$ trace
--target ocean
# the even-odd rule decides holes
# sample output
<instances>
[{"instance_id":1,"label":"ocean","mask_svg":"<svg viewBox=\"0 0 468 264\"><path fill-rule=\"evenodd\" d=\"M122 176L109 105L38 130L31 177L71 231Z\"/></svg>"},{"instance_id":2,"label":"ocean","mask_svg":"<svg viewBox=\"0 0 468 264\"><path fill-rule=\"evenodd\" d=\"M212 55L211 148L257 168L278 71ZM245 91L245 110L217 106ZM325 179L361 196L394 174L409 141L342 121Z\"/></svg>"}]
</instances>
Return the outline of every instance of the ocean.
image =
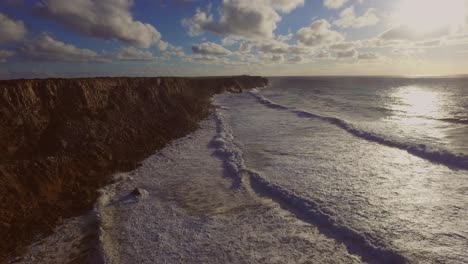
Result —
<instances>
[{"instance_id":1,"label":"ocean","mask_svg":"<svg viewBox=\"0 0 468 264\"><path fill-rule=\"evenodd\" d=\"M218 103L224 107L221 112L226 116L226 124L232 128L234 140L243 155L245 167L259 175L263 182L276 185L266 190L271 197L281 199L297 210L304 210L312 224L322 225L341 240L356 246L363 255L380 256L380 261L391 256L401 256L412 262L429 263L468 263L468 132L468 78L458 78L297 77L293 78L272 78L270 86L239 95L223 95L218 98ZM278 187L283 193L277 194Z\"/></svg>"},{"instance_id":2,"label":"ocean","mask_svg":"<svg viewBox=\"0 0 468 264\"><path fill-rule=\"evenodd\" d=\"M228 93L215 96L213 102L216 108L213 114L201 123L197 131L172 143L144 161L138 170L117 175L121 180L103 189L95 210L99 223L99 247L104 263L453 263L468 263L468 78L342 77L276 77L269 79L270 85L239 93ZM51 241L62 241L55 237L36 244L32 251L41 253L44 263L55 254L50 248ZM143 194L137 198L129 194L137 186ZM38 260L37 253L28 256Z\"/></svg>"}]
</instances>

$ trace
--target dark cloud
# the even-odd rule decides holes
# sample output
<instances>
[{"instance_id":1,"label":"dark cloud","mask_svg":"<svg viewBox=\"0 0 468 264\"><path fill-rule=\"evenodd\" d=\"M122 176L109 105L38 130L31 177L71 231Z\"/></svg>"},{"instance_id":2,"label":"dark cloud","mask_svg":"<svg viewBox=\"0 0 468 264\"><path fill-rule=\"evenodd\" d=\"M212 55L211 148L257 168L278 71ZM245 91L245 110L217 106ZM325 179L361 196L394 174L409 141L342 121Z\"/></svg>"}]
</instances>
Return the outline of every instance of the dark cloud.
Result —
<instances>
[{"instance_id":1,"label":"dark cloud","mask_svg":"<svg viewBox=\"0 0 468 264\"><path fill-rule=\"evenodd\" d=\"M22 58L30 60L48 61L71 62L102 62L106 61L95 52L88 49L81 49L73 45L65 43L55 39L51 36L47 34L42 34L35 39L25 43L19 47L18 46L17 52Z\"/></svg>"},{"instance_id":2,"label":"dark cloud","mask_svg":"<svg viewBox=\"0 0 468 264\"><path fill-rule=\"evenodd\" d=\"M0 50L0 62L3 62L7 61L7 60L15 55L15 52L7 50Z\"/></svg>"},{"instance_id":3,"label":"dark cloud","mask_svg":"<svg viewBox=\"0 0 468 264\"><path fill-rule=\"evenodd\" d=\"M133 61L147 61L154 60L155 58L151 52L146 50L141 50L134 47L124 47L126 48L121 48L116 57L120 60Z\"/></svg>"},{"instance_id":4,"label":"dark cloud","mask_svg":"<svg viewBox=\"0 0 468 264\"><path fill-rule=\"evenodd\" d=\"M9 17L6 15L0 12L0 43L4 43L14 41L20 41L26 36L27 32L26 27L25 27L23 22L19 20L14 20Z\"/></svg>"}]
</instances>

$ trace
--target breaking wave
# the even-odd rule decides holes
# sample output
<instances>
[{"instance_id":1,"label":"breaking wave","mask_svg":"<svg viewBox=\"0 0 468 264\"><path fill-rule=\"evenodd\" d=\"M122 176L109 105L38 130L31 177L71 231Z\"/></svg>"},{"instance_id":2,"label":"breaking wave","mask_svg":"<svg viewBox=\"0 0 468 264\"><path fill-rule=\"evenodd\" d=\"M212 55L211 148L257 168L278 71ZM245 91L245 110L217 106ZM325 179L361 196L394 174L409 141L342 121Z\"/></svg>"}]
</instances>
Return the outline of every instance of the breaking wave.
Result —
<instances>
[{"instance_id":1,"label":"breaking wave","mask_svg":"<svg viewBox=\"0 0 468 264\"><path fill-rule=\"evenodd\" d=\"M429 161L460 169L468 170L468 156L461 154L453 153L447 150L430 147L424 144L417 144L408 142L404 142L394 139L372 132L363 130L344 120L334 117L329 117L288 107L274 102L258 94L256 90L249 93L256 98L261 104L274 109L288 110L298 115L299 117L317 119L325 121L338 127L357 137L387 146L405 150L409 153Z\"/></svg>"},{"instance_id":2,"label":"breaking wave","mask_svg":"<svg viewBox=\"0 0 468 264\"><path fill-rule=\"evenodd\" d=\"M326 235L346 245L350 253L358 255L364 259L371 262L384 263L406 263L407 259L391 249L386 248L378 239L372 238L370 234L361 233L348 226L339 223L332 215L328 213L316 202L306 199L283 187L267 180L258 173L247 168L242 157L242 151L235 145L233 133L226 122L223 114L216 109L215 116L217 132L211 143L215 148L215 152L223 161L225 168L233 178L237 188L245 188L248 184L257 193L268 197L276 202L287 205L286 209L301 216L305 216L303 220L315 225Z\"/></svg>"},{"instance_id":3,"label":"breaking wave","mask_svg":"<svg viewBox=\"0 0 468 264\"><path fill-rule=\"evenodd\" d=\"M240 149L234 144L234 138L231 129L226 125L225 118L219 110L215 110L214 117L216 124L216 136L212 139L211 144L215 149L215 154L220 157L223 162L224 167L231 177L233 177L234 182L233 187L236 188L240 188L242 183L242 173L245 168L244 162L242 158Z\"/></svg>"}]
</instances>

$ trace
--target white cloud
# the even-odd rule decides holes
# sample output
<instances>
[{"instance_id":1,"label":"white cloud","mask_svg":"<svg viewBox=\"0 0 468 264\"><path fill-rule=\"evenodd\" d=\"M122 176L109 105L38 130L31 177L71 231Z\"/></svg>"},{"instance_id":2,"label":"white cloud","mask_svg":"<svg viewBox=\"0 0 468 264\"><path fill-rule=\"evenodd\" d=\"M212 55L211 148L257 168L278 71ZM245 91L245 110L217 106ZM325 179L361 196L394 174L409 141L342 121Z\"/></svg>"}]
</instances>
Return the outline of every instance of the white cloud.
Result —
<instances>
[{"instance_id":1,"label":"white cloud","mask_svg":"<svg viewBox=\"0 0 468 264\"><path fill-rule=\"evenodd\" d=\"M17 41L22 40L25 36L27 32L23 22L19 20L14 20L10 18L4 14L0 12L0 43L4 43L12 41Z\"/></svg>"},{"instance_id":2,"label":"white cloud","mask_svg":"<svg viewBox=\"0 0 468 264\"><path fill-rule=\"evenodd\" d=\"M288 13L300 6L303 6L304 4L304 0L271 0L271 2L274 8L282 12Z\"/></svg>"},{"instance_id":3,"label":"white cloud","mask_svg":"<svg viewBox=\"0 0 468 264\"><path fill-rule=\"evenodd\" d=\"M289 45L286 44L281 42L275 41L273 42L259 44L258 48L261 52L265 53L284 54L288 52L289 50Z\"/></svg>"},{"instance_id":4,"label":"white cloud","mask_svg":"<svg viewBox=\"0 0 468 264\"><path fill-rule=\"evenodd\" d=\"M360 60L376 60L380 58L377 53L373 52L366 52L362 53L359 53L358 58Z\"/></svg>"},{"instance_id":5,"label":"white cloud","mask_svg":"<svg viewBox=\"0 0 468 264\"><path fill-rule=\"evenodd\" d=\"M211 6L209 6L206 10L198 8L197 7L196 12L194 16L190 18L186 18L182 20L182 25L186 27L190 36L198 36L202 34L204 30L209 27L209 25L213 24L214 22L213 16L210 14L211 10Z\"/></svg>"},{"instance_id":6,"label":"white cloud","mask_svg":"<svg viewBox=\"0 0 468 264\"><path fill-rule=\"evenodd\" d=\"M340 18L332 22L335 25L344 28L360 28L376 24L380 21L376 13L375 9L371 8L367 9L365 13L361 16L356 16L354 6L350 6L342 11L340 14Z\"/></svg>"},{"instance_id":7,"label":"white cloud","mask_svg":"<svg viewBox=\"0 0 468 264\"><path fill-rule=\"evenodd\" d=\"M197 54L188 58L190 59L188 60L192 61L196 61L200 62L209 63L219 62L221 60L217 57L213 56L208 56Z\"/></svg>"},{"instance_id":8,"label":"white cloud","mask_svg":"<svg viewBox=\"0 0 468 264\"><path fill-rule=\"evenodd\" d=\"M227 46L231 46L239 42L241 39L238 38L233 36L229 36L224 38L223 38L221 42L222 42L222 45Z\"/></svg>"},{"instance_id":9,"label":"white cloud","mask_svg":"<svg viewBox=\"0 0 468 264\"><path fill-rule=\"evenodd\" d=\"M153 45L157 46L160 50L164 50L168 44L162 41L160 32L150 24L135 21L130 12L133 2L132 0L75 0L71 1L55 0L44 0L39 3L37 7L38 12L44 16L49 17L85 35L102 39L115 39L134 46L142 48L147 48Z\"/></svg>"},{"instance_id":10,"label":"white cloud","mask_svg":"<svg viewBox=\"0 0 468 264\"><path fill-rule=\"evenodd\" d=\"M7 50L0 50L0 62L4 62L8 60L11 57L15 55L15 52Z\"/></svg>"},{"instance_id":11,"label":"white cloud","mask_svg":"<svg viewBox=\"0 0 468 264\"><path fill-rule=\"evenodd\" d=\"M309 46L318 46L329 45L337 43L342 41L346 38L340 33L330 29L330 23L326 20L322 19L313 22L309 27L302 28L298 31L296 35L298 42L304 45Z\"/></svg>"},{"instance_id":12,"label":"white cloud","mask_svg":"<svg viewBox=\"0 0 468 264\"><path fill-rule=\"evenodd\" d=\"M247 42L242 42L239 47L239 50L238 51L242 53L247 53L251 52L252 48L252 44Z\"/></svg>"},{"instance_id":13,"label":"white cloud","mask_svg":"<svg viewBox=\"0 0 468 264\"><path fill-rule=\"evenodd\" d=\"M298 45L292 45L282 42L275 40L266 40L264 41L244 41L240 44L239 49L239 53L259 52L263 54L306 54L310 53L311 48L306 46Z\"/></svg>"},{"instance_id":14,"label":"white cloud","mask_svg":"<svg viewBox=\"0 0 468 264\"><path fill-rule=\"evenodd\" d=\"M311 51L312 50L308 47L296 45L292 45L290 46L289 47L288 52L292 54L309 54Z\"/></svg>"},{"instance_id":15,"label":"white cloud","mask_svg":"<svg viewBox=\"0 0 468 264\"><path fill-rule=\"evenodd\" d=\"M290 41L292 39L293 35L292 33L289 33L285 35L278 35L276 38L277 41L284 42Z\"/></svg>"},{"instance_id":16,"label":"white cloud","mask_svg":"<svg viewBox=\"0 0 468 264\"><path fill-rule=\"evenodd\" d=\"M203 9L198 9L193 17L183 20L182 23L188 30L189 35L194 36L201 35L204 31L208 31L223 35L231 35L251 39L273 38L273 32L281 18L277 11L288 13L299 6L304 4L304 0L257 0L253 1L249 0L224 0L220 9L221 16L219 21L215 21L211 12L211 8Z\"/></svg>"},{"instance_id":17,"label":"white cloud","mask_svg":"<svg viewBox=\"0 0 468 264\"><path fill-rule=\"evenodd\" d=\"M337 9L342 7L348 0L324 0L324 6L330 9Z\"/></svg>"},{"instance_id":18,"label":"white cloud","mask_svg":"<svg viewBox=\"0 0 468 264\"><path fill-rule=\"evenodd\" d=\"M224 35L234 35L249 38L271 38L276 27L277 22L279 22L281 18L270 5L266 5L264 0L257 1L243 0L223 0L222 15L220 21L218 22L213 21L211 15L205 13L199 9L189 24L192 32L197 32L198 28L203 31L209 31Z\"/></svg>"},{"instance_id":19,"label":"white cloud","mask_svg":"<svg viewBox=\"0 0 468 264\"><path fill-rule=\"evenodd\" d=\"M314 58L325 59L330 57L330 53L327 50L324 49L316 51L313 55Z\"/></svg>"},{"instance_id":20,"label":"white cloud","mask_svg":"<svg viewBox=\"0 0 468 264\"><path fill-rule=\"evenodd\" d=\"M121 48L116 57L120 60L137 61L145 61L154 60L155 58L151 52L146 50L141 50L134 47L123 47L125 48Z\"/></svg>"},{"instance_id":21,"label":"white cloud","mask_svg":"<svg viewBox=\"0 0 468 264\"><path fill-rule=\"evenodd\" d=\"M208 55L199 54L195 54L186 58L188 61L193 62L205 64L221 65L234 66L245 65L246 63L236 60L234 61L227 58L223 57Z\"/></svg>"},{"instance_id":22,"label":"white cloud","mask_svg":"<svg viewBox=\"0 0 468 264\"><path fill-rule=\"evenodd\" d=\"M269 59L273 62L277 63L283 61L284 59L283 55L272 55Z\"/></svg>"},{"instance_id":23,"label":"white cloud","mask_svg":"<svg viewBox=\"0 0 468 264\"><path fill-rule=\"evenodd\" d=\"M357 46L358 45L354 42L341 42L343 43L334 44L329 46L328 48L332 50L349 50Z\"/></svg>"},{"instance_id":24,"label":"white cloud","mask_svg":"<svg viewBox=\"0 0 468 264\"><path fill-rule=\"evenodd\" d=\"M445 36L451 35L451 31L450 27L443 27L434 29L430 31L424 32L418 31L411 28L409 26L401 25L402 26L397 26L390 29L386 31L380 35L380 39L385 40L391 40L414 41L419 41L435 39Z\"/></svg>"},{"instance_id":25,"label":"white cloud","mask_svg":"<svg viewBox=\"0 0 468 264\"><path fill-rule=\"evenodd\" d=\"M339 59L352 58L356 57L358 53L357 52L355 49L350 49L352 50L338 51L336 53L336 57Z\"/></svg>"},{"instance_id":26,"label":"white cloud","mask_svg":"<svg viewBox=\"0 0 468 264\"><path fill-rule=\"evenodd\" d=\"M299 63L303 61L303 57L298 55L299 56L294 56L289 58L288 61L288 62L295 63Z\"/></svg>"},{"instance_id":27,"label":"white cloud","mask_svg":"<svg viewBox=\"0 0 468 264\"><path fill-rule=\"evenodd\" d=\"M174 56L180 58L184 57L185 55L184 49L181 47L170 45L169 45L167 49L164 51L163 56Z\"/></svg>"},{"instance_id":28,"label":"white cloud","mask_svg":"<svg viewBox=\"0 0 468 264\"><path fill-rule=\"evenodd\" d=\"M442 40L438 39L439 40L434 40L426 41L415 43L415 46L424 47L426 48L442 46L440 45L445 44Z\"/></svg>"},{"instance_id":29,"label":"white cloud","mask_svg":"<svg viewBox=\"0 0 468 264\"><path fill-rule=\"evenodd\" d=\"M206 42L198 45L193 45L192 48L193 53L198 54L204 55L219 56L229 55L231 52L222 46L218 44L210 42Z\"/></svg>"},{"instance_id":30,"label":"white cloud","mask_svg":"<svg viewBox=\"0 0 468 264\"><path fill-rule=\"evenodd\" d=\"M85 62L98 61L102 63L103 59L99 57L97 53L91 50L87 49L80 49L73 45L62 42L55 39L51 36L46 34L41 34L39 37L32 41L26 43L18 48L18 53L23 57L27 59L49 61L72 62Z\"/></svg>"}]
</instances>

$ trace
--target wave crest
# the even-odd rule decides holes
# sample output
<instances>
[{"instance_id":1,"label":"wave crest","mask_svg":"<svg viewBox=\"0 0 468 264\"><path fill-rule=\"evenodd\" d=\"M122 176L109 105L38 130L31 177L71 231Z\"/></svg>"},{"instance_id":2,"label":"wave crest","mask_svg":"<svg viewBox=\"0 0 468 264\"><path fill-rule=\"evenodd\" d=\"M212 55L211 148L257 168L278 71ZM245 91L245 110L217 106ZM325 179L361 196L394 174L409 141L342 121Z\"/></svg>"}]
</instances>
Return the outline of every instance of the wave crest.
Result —
<instances>
[{"instance_id":1,"label":"wave crest","mask_svg":"<svg viewBox=\"0 0 468 264\"><path fill-rule=\"evenodd\" d=\"M407 142L403 142L396 139L389 138L383 135L361 129L346 121L335 117L329 117L302 110L297 110L274 102L253 91L249 93L256 98L260 103L270 108L284 110L288 110L294 113L299 117L317 119L325 121L338 127L357 137L373 142L407 151L409 153L432 162L442 164L451 168L454 168L468 170L468 156L464 155L465 154L453 153L444 149L438 149L422 144L418 144Z\"/></svg>"}]
</instances>

